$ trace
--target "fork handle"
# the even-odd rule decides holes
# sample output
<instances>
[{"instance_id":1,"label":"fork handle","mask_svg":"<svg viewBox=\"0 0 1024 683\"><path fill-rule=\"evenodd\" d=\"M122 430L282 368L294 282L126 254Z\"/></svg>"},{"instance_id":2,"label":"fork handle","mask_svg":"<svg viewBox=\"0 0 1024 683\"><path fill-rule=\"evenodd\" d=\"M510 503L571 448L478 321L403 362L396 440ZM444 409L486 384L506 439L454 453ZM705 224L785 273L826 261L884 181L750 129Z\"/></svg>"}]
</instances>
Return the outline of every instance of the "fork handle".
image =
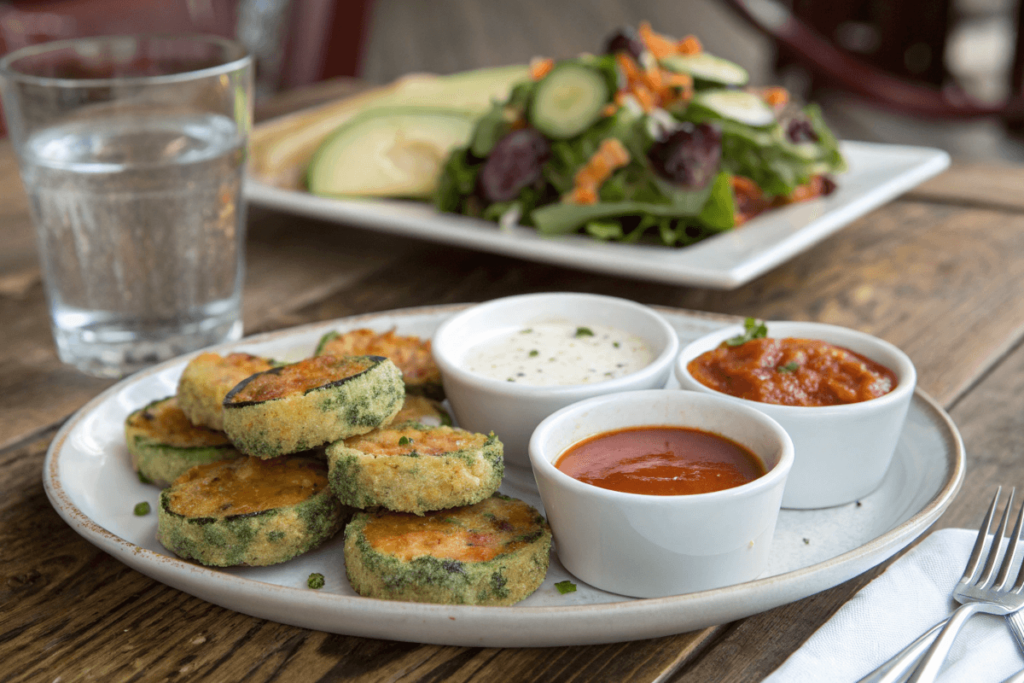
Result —
<instances>
[{"instance_id":1,"label":"fork handle","mask_svg":"<svg viewBox=\"0 0 1024 683\"><path fill-rule=\"evenodd\" d=\"M901 651L877 668L858 681L858 683L902 683L912 672L947 621L945 618L920 636Z\"/></svg>"},{"instance_id":2,"label":"fork handle","mask_svg":"<svg viewBox=\"0 0 1024 683\"><path fill-rule=\"evenodd\" d=\"M957 609L951 616L929 649L921 663L915 671L908 683L932 683L937 677L943 663L956 637L968 619L980 611L984 603L968 602Z\"/></svg>"}]
</instances>

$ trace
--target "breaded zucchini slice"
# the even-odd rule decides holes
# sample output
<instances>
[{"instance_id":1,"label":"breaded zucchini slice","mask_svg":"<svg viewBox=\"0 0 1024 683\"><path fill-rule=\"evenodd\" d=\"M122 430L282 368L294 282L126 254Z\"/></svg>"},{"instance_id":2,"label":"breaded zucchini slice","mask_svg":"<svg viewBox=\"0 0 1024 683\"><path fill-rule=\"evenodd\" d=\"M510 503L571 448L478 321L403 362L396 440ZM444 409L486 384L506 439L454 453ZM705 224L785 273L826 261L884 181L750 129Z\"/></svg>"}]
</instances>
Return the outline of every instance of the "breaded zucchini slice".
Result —
<instances>
[{"instance_id":1,"label":"breaded zucchini slice","mask_svg":"<svg viewBox=\"0 0 1024 683\"><path fill-rule=\"evenodd\" d=\"M433 512L421 517L394 512L357 513L345 531L345 558L347 575L354 590L362 596L384 599L447 604L511 605L529 596L543 583L548 567L552 536L547 522L534 508L517 499L496 495L471 506Z\"/></svg>"},{"instance_id":2,"label":"breaded zucchini slice","mask_svg":"<svg viewBox=\"0 0 1024 683\"><path fill-rule=\"evenodd\" d=\"M498 489L504 473L503 446L495 435L488 436L446 426L430 427L414 422L386 428L331 444L326 450L331 486L344 504L363 509L377 507L420 515L430 511L476 503L487 498Z\"/></svg>"},{"instance_id":3,"label":"breaded zucchini slice","mask_svg":"<svg viewBox=\"0 0 1024 683\"><path fill-rule=\"evenodd\" d=\"M326 467L323 462L307 457L289 457L266 461L254 458L244 458L194 467L161 493L158 515L158 539L167 549L184 558L212 566L265 566L287 561L318 546L333 536L349 518L352 511L340 503L328 487Z\"/></svg>"},{"instance_id":4,"label":"breaded zucchini slice","mask_svg":"<svg viewBox=\"0 0 1024 683\"><path fill-rule=\"evenodd\" d=\"M452 426L451 417L439 402L422 396L414 395L406 395L402 409L396 414L389 426L393 427L410 422L414 422L430 426Z\"/></svg>"},{"instance_id":5,"label":"breaded zucchini slice","mask_svg":"<svg viewBox=\"0 0 1024 683\"><path fill-rule=\"evenodd\" d=\"M178 403L190 421L197 425L223 430L223 401L228 392L243 380L254 374L268 370L278 365L274 361L244 353L233 353L223 357L214 353L203 353L190 360L180 377L177 392Z\"/></svg>"},{"instance_id":6,"label":"breaded zucchini slice","mask_svg":"<svg viewBox=\"0 0 1024 683\"><path fill-rule=\"evenodd\" d=\"M153 402L129 415L125 423L125 437L133 468L145 481L164 488L194 466L240 457L224 433L193 425L178 406L176 397L167 397Z\"/></svg>"},{"instance_id":7,"label":"breaded zucchini slice","mask_svg":"<svg viewBox=\"0 0 1024 683\"><path fill-rule=\"evenodd\" d=\"M370 431L392 420L403 404L404 391L400 372L390 360L377 356L357 356L337 357L325 355L268 370L245 379L229 392L223 401L225 431L238 450L257 457L269 458L314 448L323 444Z\"/></svg>"},{"instance_id":8,"label":"breaded zucchini slice","mask_svg":"<svg viewBox=\"0 0 1024 683\"><path fill-rule=\"evenodd\" d=\"M363 328L344 333L330 332L322 337L314 355L377 355L387 357L395 363L402 373L407 393L425 396L437 400L443 400L444 394L440 371L432 357L430 340L422 340L416 336L396 336L394 329L382 333Z\"/></svg>"}]
</instances>

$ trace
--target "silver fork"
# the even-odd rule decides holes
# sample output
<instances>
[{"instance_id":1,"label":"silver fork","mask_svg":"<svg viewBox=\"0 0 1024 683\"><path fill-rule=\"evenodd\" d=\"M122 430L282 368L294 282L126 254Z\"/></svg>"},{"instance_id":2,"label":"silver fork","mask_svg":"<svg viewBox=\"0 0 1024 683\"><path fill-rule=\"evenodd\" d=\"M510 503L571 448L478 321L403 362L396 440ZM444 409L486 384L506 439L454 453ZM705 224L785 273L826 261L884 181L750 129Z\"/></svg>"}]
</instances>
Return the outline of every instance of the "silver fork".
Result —
<instances>
[{"instance_id":1,"label":"silver fork","mask_svg":"<svg viewBox=\"0 0 1024 683\"><path fill-rule=\"evenodd\" d=\"M1001 486L997 491L979 530L978 536L963 575L954 592L954 597L963 604L951 617L935 626L888 661L859 681L859 683L897 683L902 681L924 655L932 658L933 663L926 672L922 663L915 675L915 681L931 680L920 676L936 675L956 635L969 617L980 611L1007 615L1007 620L1016 619L1022 631L1014 633L1015 637L1024 636L1024 614L1014 611L1024 605L1024 564L1018 574L1015 584L1009 592L1001 593L1017 552L1024 512L1023 506L1017 519L1010 543L1003 555L1003 561L995 583L988 585L997 560L1013 502L1012 490L997 532L993 537L984 556L985 544L1001 493ZM979 592L1011 600L1016 607L999 607L993 612L985 608L975 595ZM978 580L974 580L982 561L986 564ZM951 629L949 625L955 618L958 622ZM944 644L939 644L940 638L945 638ZM935 637L941 629L943 635Z\"/></svg>"},{"instance_id":2,"label":"silver fork","mask_svg":"<svg viewBox=\"0 0 1024 683\"><path fill-rule=\"evenodd\" d=\"M1021 529L1024 524L1024 505L1018 514L1008 546L1003 554L998 574L993 578L1013 503L1014 493L1012 489L997 531L994 535L988 550L987 560L981 574L976 573L981 563L985 541L999 498L1000 490L998 490L983 524L984 532L979 534L964 574L954 591L954 598L962 604L951 616L911 678L909 683L929 683L936 678L954 639L968 619L975 614L981 612L1004 616L1024 607L1024 564L1019 571L1011 588L1008 584L1011 568L1018 554Z\"/></svg>"}]
</instances>

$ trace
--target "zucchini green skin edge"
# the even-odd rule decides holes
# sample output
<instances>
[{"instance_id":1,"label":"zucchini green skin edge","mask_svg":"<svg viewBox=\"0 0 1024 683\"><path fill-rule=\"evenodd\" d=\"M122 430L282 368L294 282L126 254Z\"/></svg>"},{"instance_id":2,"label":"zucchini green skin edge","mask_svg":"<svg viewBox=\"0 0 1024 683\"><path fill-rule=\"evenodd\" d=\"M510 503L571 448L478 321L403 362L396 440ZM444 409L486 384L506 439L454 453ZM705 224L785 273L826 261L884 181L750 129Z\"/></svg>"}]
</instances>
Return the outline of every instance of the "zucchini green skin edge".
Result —
<instances>
[{"instance_id":1,"label":"zucchini green skin edge","mask_svg":"<svg viewBox=\"0 0 1024 683\"><path fill-rule=\"evenodd\" d=\"M129 415L125 423L125 433L126 443L132 462L133 467L147 482L162 488L169 486L176 479L194 466L241 457L240 453L229 443L218 446L201 446L189 447L173 446L149 435L143 430L132 426L133 419L139 414L170 399L165 398L156 400Z\"/></svg>"},{"instance_id":2,"label":"zucchini green skin edge","mask_svg":"<svg viewBox=\"0 0 1024 683\"><path fill-rule=\"evenodd\" d=\"M357 513L345 529L345 560L347 577L354 590L360 595L381 599L442 604L460 604L506 606L514 604L528 597L542 584L548 570L552 536L546 524L536 540L513 553L501 555L487 562L461 562L425 556L406 562L374 550L362 533L371 516L366 513Z\"/></svg>"},{"instance_id":3,"label":"zucchini green skin edge","mask_svg":"<svg viewBox=\"0 0 1024 683\"><path fill-rule=\"evenodd\" d=\"M302 393L259 402L232 403L231 398L253 378L247 379L235 387L224 400L224 430L239 451L252 456L266 459L310 449L332 441L366 433L391 420L402 407L405 396L401 373L391 360L376 356L378 363L360 373ZM265 372L272 373L280 371L276 368Z\"/></svg>"},{"instance_id":4,"label":"zucchini green skin edge","mask_svg":"<svg viewBox=\"0 0 1024 683\"><path fill-rule=\"evenodd\" d=\"M317 547L334 536L350 517L353 511L340 503L326 486L315 495L296 505L255 513L219 518L208 517L190 518L171 511L169 507L169 489L162 492L158 512L158 541L178 556L209 566L266 566L284 562Z\"/></svg>"},{"instance_id":5,"label":"zucchini green skin edge","mask_svg":"<svg viewBox=\"0 0 1024 683\"><path fill-rule=\"evenodd\" d=\"M128 448L139 474L153 484L161 488L167 488L180 476L195 466L241 457L240 453L229 445L218 447L179 448L167 445L141 435L128 435L127 442Z\"/></svg>"},{"instance_id":6,"label":"zucchini green skin edge","mask_svg":"<svg viewBox=\"0 0 1024 683\"><path fill-rule=\"evenodd\" d=\"M493 433L481 447L453 451L439 455L372 455L346 446L343 441L334 442L326 449L330 487L344 504L361 509L380 507L394 511L422 515L426 512L473 504L488 498L498 490L504 474L503 445ZM409 426L424 430L432 428L416 423L395 426Z\"/></svg>"},{"instance_id":7,"label":"zucchini green skin edge","mask_svg":"<svg viewBox=\"0 0 1024 683\"><path fill-rule=\"evenodd\" d=\"M407 394L419 395L429 399L441 402L446 398L442 382L436 381L426 380L418 383L414 382L405 382L405 390ZM340 333L336 331L331 331L322 336L318 343L313 355L318 356L322 355L327 344L334 339L340 336Z\"/></svg>"}]
</instances>

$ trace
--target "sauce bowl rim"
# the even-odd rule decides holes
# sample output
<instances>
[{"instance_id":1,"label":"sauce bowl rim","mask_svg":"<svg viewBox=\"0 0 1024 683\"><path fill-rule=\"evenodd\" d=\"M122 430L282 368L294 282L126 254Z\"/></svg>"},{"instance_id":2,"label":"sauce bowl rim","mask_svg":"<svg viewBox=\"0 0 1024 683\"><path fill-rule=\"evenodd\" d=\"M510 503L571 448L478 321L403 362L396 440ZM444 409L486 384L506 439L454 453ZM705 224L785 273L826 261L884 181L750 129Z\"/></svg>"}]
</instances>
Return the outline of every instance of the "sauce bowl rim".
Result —
<instances>
[{"instance_id":1,"label":"sauce bowl rim","mask_svg":"<svg viewBox=\"0 0 1024 683\"><path fill-rule=\"evenodd\" d=\"M628 390L634 383L648 381L667 369L670 373L680 349L678 334L662 315L650 307L625 298L596 294L569 292L544 292L503 297L479 303L454 315L439 326L432 338L432 354L444 377L452 377L469 386L488 393L519 397L570 397L574 395L586 396L594 392L607 393ZM489 378L468 370L452 357L446 338L454 327L474 317L504 307L558 299L585 299L622 306L649 318L664 336L664 347L646 366L622 376L598 382L579 384L542 386L510 382ZM630 334L637 334L634 330L621 326L622 330Z\"/></svg>"},{"instance_id":2,"label":"sauce bowl rim","mask_svg":"<svg viewBox=\"0 0 1024 683\"><path fill-rule=\"evenodd\" d=\"M676 359L674 372L684 391L697 391L739 402L785 415L813 414L822 417L832 414L845 414L855 411L868 412L883 411L906 399L914 392L917 381L916 368L907 354L891 342L861 331L833 324L808 321L792 321L776 320L763 322L768 328L768 338L802 338L821 341L845 348L842 343L832 342L809 335L782 334L772 335L772 326L787 328L791 326L850 336L862 342L883 350L895 358L899 367L891 367L871 354L854 351L892 370L897 378L897 385L893 390L879 397L853 403L821 406L793 406L764 402L731 395L700 383L688 370L688 363L703 353L718 347L726 339L744 331L743 323L728 326L707 334L691 342L682 348Z\"/></svg>"},{"instance_id":3,"label":"sauce bowl rim","mask_svg":"<svg viewBox=\"0 0 1024 683\"><path fill-rule=\"evenodd\" d=\"M755 409L715 395L664 389L648 389L608 394L586 399L560 409L541 422L531 436L529 447L529 457L536 477L539 470L556 484L581 494L600 497L632 505L659 506L669 505L688 506L722 502L755 495L776 485L779 479L787 477L795 459L795 451L791 438L784 428L770 416ZM552 457L547 457L544 442L559 423L571 420L580 412L603 404L648 400L703 403L740 414L740 419L755 422L774 436L781 448L781 454L777 463L769 469L762 456L730 435L711 430L702 425L666 422L649 422L621 427L627 429L637 427L689 427L724 437L749 449L766 468L765 474L741 485L718 491L692 494L663 495L632 493L603 488L576 479L557 468L554 462L564 453L582 441L614 430L600 428L575 440Z\"/></svg>"}]
</instances>

